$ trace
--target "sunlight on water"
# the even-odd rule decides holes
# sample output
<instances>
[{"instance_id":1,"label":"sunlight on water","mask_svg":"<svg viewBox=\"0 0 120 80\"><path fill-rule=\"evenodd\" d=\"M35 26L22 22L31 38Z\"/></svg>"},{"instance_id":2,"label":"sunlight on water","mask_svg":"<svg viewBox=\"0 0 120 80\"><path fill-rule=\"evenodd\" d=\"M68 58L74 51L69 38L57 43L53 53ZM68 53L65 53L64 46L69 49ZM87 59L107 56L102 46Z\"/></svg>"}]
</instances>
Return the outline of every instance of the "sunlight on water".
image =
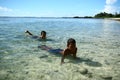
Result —
<instances>
[{"instance_id":1,"label":"sunlight on water","mask_svg":"<svg viewBox=\"0 0 120 80\"><path fill-rule=\"evenodd\" d=\"M44 18L46 19L36 18L0 18L0 80L57 80L97 80L101 80L105 77L110 78L111 76L113 80L116 80L120 78L118 75L120 74L120 22L116 21L100 19L51 19ZM65 60L66 64L60 65L61 57L61 55L53 54L38 48L39 45L46 45L55 48L59 48L63 49L66 48L66 43L69 38L73 38L76 40L77 44L78 51L77 52L78 59L76 60L75 60L71 57L67 57ZM48 41L40 41L32 38L26 34L24 33L27 29L35 35L40 35L41 30L45 30L47 33L47 37Z\"/></svg>"}]
</instances>

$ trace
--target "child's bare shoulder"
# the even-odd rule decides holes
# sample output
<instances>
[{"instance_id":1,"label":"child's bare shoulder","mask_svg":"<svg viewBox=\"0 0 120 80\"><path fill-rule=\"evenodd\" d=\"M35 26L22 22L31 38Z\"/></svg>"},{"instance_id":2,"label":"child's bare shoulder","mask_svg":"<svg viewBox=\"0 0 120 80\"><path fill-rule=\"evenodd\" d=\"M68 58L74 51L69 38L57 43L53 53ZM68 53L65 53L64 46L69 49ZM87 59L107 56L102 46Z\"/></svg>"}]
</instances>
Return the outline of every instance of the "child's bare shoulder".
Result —
<instances>
[{"instance_id":1,"label":"child's bare shoulder","mask_svg":"<svg viewBox=\"0 0 120 80\"><path fill-rule=\"evenodd\" d=\"M65 51L69 51L69 49L67 48L65 49L63 50Z\"/></svg>"},{"instance_id":2,"label":"child's bare shoulder","mask_svg":"<svg viewBox=\"0 0 120 80\"><path fill-rule=\"evenodd\" d=\"M63 54L67 54L66 55L70 53L70 51L67 47L65 50L64 48Z\"/></svg>"}]
</instances>

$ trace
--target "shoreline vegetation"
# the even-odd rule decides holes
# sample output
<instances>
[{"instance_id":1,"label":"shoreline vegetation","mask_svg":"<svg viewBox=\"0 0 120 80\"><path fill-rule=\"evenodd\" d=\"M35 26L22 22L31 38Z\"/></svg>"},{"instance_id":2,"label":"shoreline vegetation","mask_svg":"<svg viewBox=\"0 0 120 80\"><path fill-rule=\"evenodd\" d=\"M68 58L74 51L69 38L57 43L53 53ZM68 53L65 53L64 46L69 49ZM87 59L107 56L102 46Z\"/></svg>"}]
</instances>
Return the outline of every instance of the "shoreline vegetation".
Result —
<instances>
[{"instance_id":1,"label":"shoreline vegetation","mask_svg":"<svg viewBox=\"0 0 120 80\"><path fill-rule=\"evenodd\" d=\"M43 19L47 18L48 19L49 18L58 19L62 18L61 19L65 18L63 19L74 19L72 18L77 19L84 19L88 18L97 19L106 19L113 20L120 21L120 13L115 13L115 14L103 12L99 13L93 16L86 16L82 17L78 16L68 17L40 17L26 16L0 16L0 18L45 18Z\"/></svg>"}]
</instances>

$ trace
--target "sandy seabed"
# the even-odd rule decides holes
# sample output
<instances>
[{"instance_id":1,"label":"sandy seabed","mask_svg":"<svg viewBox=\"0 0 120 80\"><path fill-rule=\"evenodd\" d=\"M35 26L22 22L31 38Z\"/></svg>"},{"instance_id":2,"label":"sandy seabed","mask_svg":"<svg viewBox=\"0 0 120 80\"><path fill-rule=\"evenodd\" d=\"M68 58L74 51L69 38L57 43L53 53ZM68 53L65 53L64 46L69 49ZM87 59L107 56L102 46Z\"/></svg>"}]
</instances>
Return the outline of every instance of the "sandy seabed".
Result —
<instances>
[{"instance_id":1,"label":"sandy seabed","mask_svg":"<svg viewBox=\"0 0 120 80\"><path fill-rule=\"evenodd\" d=\"M13 59L11 58L14 56L10 56L4 57L4 59L5 61L2 61L1 64L4 64L0 66L0 79L3 80L57 80L55 79L60 80L119 80L120 78L119 73L120 75L120 59L119 49L115 49L116 53L115 55L114 50L111 49L110 52L112 53L108 54L104 54L105 52L108 53L108 51L103 49L100 50L102 51L98 54L97 55L98 51L94 49L94 50L95 51L89 50L93 48L90 48L86 50L84 48L80 51L77 52L80 53L81 51L81 54L78 54L78 58L75 60L70 56L68 56L65 60L65 64L61 65L60 66L60 61L61 57L60 56L56 57L56 55L52 55L49 53L45 51L40 52L32 54L27 54L23 56L20 55L20 56ZM39 54L41 53L44 53L44 55ZM7 62L6 61L9 61L9 63Z\"/></svg>"}]
</instances>

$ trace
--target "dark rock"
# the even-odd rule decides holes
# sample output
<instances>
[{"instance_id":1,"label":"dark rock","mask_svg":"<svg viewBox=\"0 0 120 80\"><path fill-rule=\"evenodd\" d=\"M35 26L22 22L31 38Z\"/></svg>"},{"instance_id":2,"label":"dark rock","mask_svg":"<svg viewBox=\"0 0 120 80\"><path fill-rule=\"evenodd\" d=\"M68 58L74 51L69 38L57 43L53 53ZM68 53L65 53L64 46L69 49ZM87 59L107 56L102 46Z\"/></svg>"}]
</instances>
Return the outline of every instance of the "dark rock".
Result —
<instances>
[{"instance_id":1,"label":"dark rock","mask_svg":"<svg viewBox=\"0 0 120 80\"><path fill-rule=\"evenodd\" d=\"M112 76L101 75L101 79L102 78L106 80L112 80Z\"/></svg>"},{"instance_id":2,"label":"dark rock","mask_svg":"<svg viewBox=\"0 0 120 80\"><path fill-rule=\"evenodd\" d=\"M93 77L92 73L87 73L86 75L87 77L92 78Z\"/></svg>"},{"instance_id":3,"label":"dark rock","mask_svg":"<svg viewBox=\"0 0 120 80\"><path fill-rule=\"evenodd\" d=\"M26 74L30 73L28 72L27 70Z\"/></svg>"}]
</instances>

